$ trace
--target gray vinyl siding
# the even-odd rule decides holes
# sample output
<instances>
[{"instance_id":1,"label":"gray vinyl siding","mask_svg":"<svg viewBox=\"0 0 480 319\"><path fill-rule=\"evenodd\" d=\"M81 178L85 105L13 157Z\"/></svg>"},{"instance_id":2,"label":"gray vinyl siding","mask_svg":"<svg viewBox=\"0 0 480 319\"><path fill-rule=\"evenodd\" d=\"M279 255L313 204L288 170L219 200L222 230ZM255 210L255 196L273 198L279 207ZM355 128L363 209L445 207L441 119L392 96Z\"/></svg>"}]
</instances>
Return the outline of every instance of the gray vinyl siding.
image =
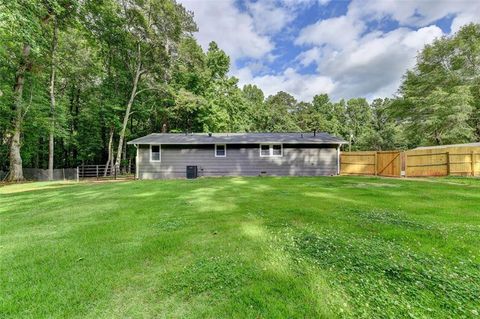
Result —
<instances>
[{"instance_id":1,"label":"gray vinyl siding","mask_svg":"<svg viewBox=\"0 0 480 319\"><path fill-rule=\"evenodd\" d=\"M227 157L215 157L214 150L214 145L161 145L161 162L150 162L150 145L138 145L138 178L143 179L174 178L185 178L187 165L198 165L198 176L256 176L261 175L284 176L306 176L337 175L337 145L293 145L283 144L283 157L260 157L259 144L249 144L247 145L227 145Z\"/></svg>"}]
</instances>

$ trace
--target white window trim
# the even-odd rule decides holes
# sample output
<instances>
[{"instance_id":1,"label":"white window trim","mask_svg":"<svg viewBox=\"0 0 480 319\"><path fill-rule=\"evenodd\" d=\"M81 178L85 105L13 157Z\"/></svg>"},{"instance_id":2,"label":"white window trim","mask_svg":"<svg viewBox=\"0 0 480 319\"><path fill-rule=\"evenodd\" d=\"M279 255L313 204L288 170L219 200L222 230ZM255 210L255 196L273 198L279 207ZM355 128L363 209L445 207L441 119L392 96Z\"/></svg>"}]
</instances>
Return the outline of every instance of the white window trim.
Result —
<instances>
[{"instance_id":1,"label":"white window trim","mask_svg":"<svg viewBox=\"0 0 480 319\"><path fill-rule=\"evenodd\" d=\"M260 144L259 149L260 158L261 157L270 157L271 152L270 151L270 144ZM263 155L262 152L262 146L265 146L263 145L268 145L269 147L269 154L267 155Z\"/></svg>"},{"instance_id":2,"label":"white window trim","mask_svg":"<svg viewBox=\"0 0 480 319\"><path fill-rule=\"evenodd\" d=\"M227 155L227 149L226 144L215 144L215 148L214 153L215 157L226 157ZM217 145L223 145L224 147L225 152L224 155L217 155Z\"/></svg>"},{"instance_id":3,"label":"white window trim","mask_svg":"<svg viewBox=\"0 0 480 319\"><path fill-rule=\"evenodd\" d=\"M260 157L283 157L283 144L279 143L261 143L259 147L259 151ZM281 147L281 151L280 155L274 155L273 152L273 145L280 145ZM262 145L268 145L269 147L269 154L267 155L263 155L262 152Z\"/></svg>"},{"instance_id":4,"label":"white window trim","mask_svg":"<svg viewBox=\"0 0 480 319\"><path fill-rule=\"evenodd\" d=\"M150 162L161 162L162 155L161 144L151 144L150 147ZM159 160L153 160L152 157L152 146L158 146L159 148Z\"/></svg>"}]
</instances>

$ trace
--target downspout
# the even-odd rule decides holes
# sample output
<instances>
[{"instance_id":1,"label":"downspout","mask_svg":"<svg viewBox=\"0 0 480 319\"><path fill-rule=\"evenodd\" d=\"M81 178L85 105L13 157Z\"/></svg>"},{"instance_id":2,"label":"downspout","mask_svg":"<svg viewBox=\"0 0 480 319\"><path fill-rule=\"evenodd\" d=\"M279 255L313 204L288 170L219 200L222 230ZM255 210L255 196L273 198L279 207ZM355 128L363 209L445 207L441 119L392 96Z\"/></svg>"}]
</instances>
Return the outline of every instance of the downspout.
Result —
<instances>
[{"instance_id":1,"label":"downspout","mask_svg":"<svg viewBox=\"0 0 480 319\"><path fill-rule=\"evenodd\" d=\"M134 144L134 145L136 149L135 168L135 179L139 179L139 164L138 166L139 160L138 162L139 156L139 149L137 144Z\"/></svg>"},{"instance_id":2,"label":"downspout","mask_svg":"<svg viewBox=\"0 0 480 319\"><path fill-rule=\"evenodd\" d=\"M337 151L337 175L340 175L340 148L341 144L338 144Z\"/></svg>"}]
</instances>

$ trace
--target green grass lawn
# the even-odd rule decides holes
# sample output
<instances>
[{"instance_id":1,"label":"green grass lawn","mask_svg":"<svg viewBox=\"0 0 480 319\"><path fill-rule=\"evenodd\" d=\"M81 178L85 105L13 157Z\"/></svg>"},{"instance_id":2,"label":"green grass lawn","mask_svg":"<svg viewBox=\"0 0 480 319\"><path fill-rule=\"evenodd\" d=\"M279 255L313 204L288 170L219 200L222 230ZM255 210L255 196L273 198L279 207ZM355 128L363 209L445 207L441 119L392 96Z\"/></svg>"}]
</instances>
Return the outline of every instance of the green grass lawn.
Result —
<instances>
[{"instance_id":1,"label":"green grass lawn","mask_svg":"<svg viewBox=\"0 0 480 319\"><path fill-rule=\"evenodd\" d=\"M448 179L410 180L352 177L296 178L266 178L230 178L109 183L35 183L0 187L0 317L43 318L151 318L326 318L345 317L478 318L480 314L480 180L453 178Z\"/></svg>"}]
</instances>

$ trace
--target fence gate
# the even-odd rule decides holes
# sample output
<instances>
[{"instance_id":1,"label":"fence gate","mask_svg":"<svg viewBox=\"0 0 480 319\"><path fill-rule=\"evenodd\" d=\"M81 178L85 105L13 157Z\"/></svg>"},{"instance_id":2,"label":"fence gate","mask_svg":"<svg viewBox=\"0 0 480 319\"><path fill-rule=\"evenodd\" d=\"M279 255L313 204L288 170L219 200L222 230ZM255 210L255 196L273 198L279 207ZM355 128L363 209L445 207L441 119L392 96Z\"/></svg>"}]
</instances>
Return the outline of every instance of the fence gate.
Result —
<instances>
[{"instance_id":1,"label":"fence gate","mask_svg":"<svg viewBox=\"0 0 480 319\"><path fill-rule=\"evenodd\" d=\"M382 176L397 177L401 177L401 151L378 151L376 155L376 174Z\"/></svg>"}]
</instances>

